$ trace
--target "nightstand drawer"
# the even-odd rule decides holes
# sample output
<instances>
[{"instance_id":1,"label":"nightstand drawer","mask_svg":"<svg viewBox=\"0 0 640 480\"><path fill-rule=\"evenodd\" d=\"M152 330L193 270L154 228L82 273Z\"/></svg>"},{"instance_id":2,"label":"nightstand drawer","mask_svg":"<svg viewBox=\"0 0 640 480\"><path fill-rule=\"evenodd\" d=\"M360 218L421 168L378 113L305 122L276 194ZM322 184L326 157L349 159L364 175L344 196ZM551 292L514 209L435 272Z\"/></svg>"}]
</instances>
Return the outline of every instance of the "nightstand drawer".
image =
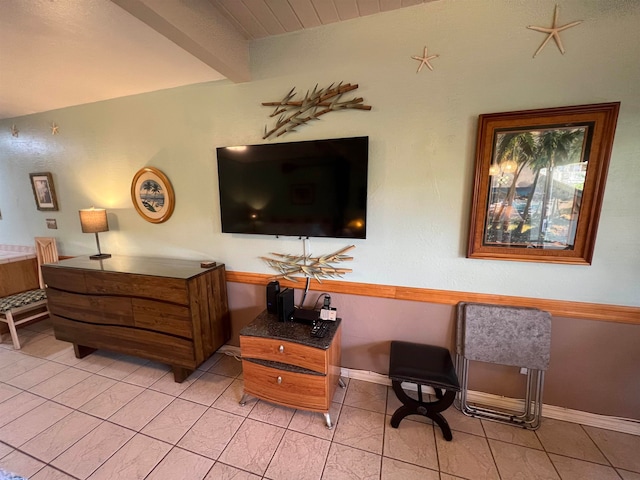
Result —
<instances>
[{"instance_id":1,"label":"nightstand drawer","mask_svg":"<svg viewBox=\"0 0 640 480\"><path fill-rule=\"evenodd\" d=\"M258 364L247 360L242 360L243 367L244 389L245 393L286 406L316 411L325 412L329 411L328 390L328 377L324 375L307 374L287 371Z\"/></svg>"},{"instance_id":2,"label":"nightstand drawer","mask_svg":"<svg viewBox=\"0 0 640 480\"><path fill-rule=\"evenodd\" d=\"M327 373L328 366L327 351L322 349L311 347L297 343L259 337L244 336L240 335L240 342L241 350L243 358L252 358L277 362L297 366L323 374Z\"/></svg>"}]
</instances>

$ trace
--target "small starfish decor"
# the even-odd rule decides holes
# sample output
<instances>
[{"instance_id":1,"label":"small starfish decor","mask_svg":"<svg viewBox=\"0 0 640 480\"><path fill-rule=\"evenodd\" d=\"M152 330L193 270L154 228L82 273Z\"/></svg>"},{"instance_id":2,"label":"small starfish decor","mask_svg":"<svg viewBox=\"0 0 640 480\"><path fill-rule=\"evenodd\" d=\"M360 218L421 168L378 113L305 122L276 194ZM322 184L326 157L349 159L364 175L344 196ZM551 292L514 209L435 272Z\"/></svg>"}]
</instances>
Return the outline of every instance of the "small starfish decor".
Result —
<instances>
[{"instance_id":1,"label":"small starfish decor","mask_svg":"<svg viewBox=\"0 0 640 480\"><path fill-rule=\"evenodd\" d=\"M278 258L260 257L271 267L281 273L273 278L283 278L291 281L298 282L294 275L302 275L309 278L314 278L321 283L321 278L330 278L341 277L346 273L352 272L351 269L333 267L332 263L354 260L352 256L343 255L356 246L351 245L331 254L318 257L313 257L309 255L296 255L272 253L270 254Z\"/></svg>"},{"instance_id":2,"label":"small starfish decor","mask_svg":"<svg viewBox=\"0 0 640 480\"><path fill-rule=\"evenodd\" d=\"M558 14L558 5L555 6L553 23L551 28L535 26L529 26L526 28L549 34L548 36L534 54L533 59L542 51L551 38L553 38L561 53L564 54L565 50L559 35L560 32L582 23L582 20L572 22L562 26L557 26Z\"/></svg>"},{"instance_id":3,"label":"small starfish decor","mask_svg":"<svg viewBox=\"0 0 640 480\"><path fill-rule=\"evenodd\" d=\"M434 70L432 66L429 61L435 58L439 57L439 55L437 54L429 56L427 47L425 45L424 50L424 52L422 57L418 56L412 56L411 58L415 60L417 60L421 62L418 68L416 73L419 73L425 65L431 70L433 71Z\"/></svg>"},{"instance_id":4,"label":"small starfish decor","mask_svg":"<svg viewBox=\"0 0 640 480\"><path fill-rule=\"evenodd\" d=\"M57 135L59 132L59 126L54 123L56 122L52 122L51 127L51 131L52 135Z\"/></svg>"},{"instance_id":5,"label":"small starfish decor","mask_svg":"<svg viewBox=\"0 0 640 480\"><path fill-rule=\"evenodd\" d=\"M13 124L10 131L13 137L19 137L19 131L15 124Z\"/></svg>"}]
</instances>

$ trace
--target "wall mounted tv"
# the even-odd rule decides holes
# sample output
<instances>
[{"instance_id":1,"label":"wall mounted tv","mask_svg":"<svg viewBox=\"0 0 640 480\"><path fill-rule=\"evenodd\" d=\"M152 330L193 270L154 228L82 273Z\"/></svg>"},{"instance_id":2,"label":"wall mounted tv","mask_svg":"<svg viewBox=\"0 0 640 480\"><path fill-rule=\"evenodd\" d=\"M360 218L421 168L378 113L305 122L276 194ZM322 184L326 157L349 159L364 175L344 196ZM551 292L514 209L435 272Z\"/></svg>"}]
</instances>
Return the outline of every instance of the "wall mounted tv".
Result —
<instances>
[{"instance_id":1,"label":"wall mounted tv","mask_svg":"<svg viewBox=\"0 0 640 480\"><path fill-rule=\"evenodd\" d=\"M366 238L366 216L368 161L368 137L345 138L229 147L218 147L217 152L222 228L222 233L235 233L311 237Z\"/></svg>"}]
</instances>

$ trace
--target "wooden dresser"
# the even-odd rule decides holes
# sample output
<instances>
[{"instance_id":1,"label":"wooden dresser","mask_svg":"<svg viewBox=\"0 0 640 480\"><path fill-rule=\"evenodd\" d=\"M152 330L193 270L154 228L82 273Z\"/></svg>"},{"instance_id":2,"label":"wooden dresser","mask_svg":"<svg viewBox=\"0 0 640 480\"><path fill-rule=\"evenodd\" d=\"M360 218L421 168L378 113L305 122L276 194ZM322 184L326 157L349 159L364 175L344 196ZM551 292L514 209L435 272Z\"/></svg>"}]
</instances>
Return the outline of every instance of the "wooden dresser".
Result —
<instances>
[{"instance_id":1,"label":"wooden dresser","mask_svg":"<svg viewBox=\"0 0 640 480\"><path fill-rule=\"evenodd\" d=\"M330 405L337 385L340 380L341 338L341 319L332 324L325 337L317 338L310 335L311 326L293 322L279 322L276 315L270 314L265 310L252 322L240 331L240 345L242 358L245 395L250 395L285 406L324 413L328 428L332 427L329 415Z\"/></svg>"},{"instance_id":2,"label":"wooden dresser","mask_svg":"<svg viewBox=\"0 0 640 480\"><path fill-rule=\"evenodd\" d=\"M56 338L73 343L76 356L81 358L99 348L153 360L171 365L176 382L181 382L230 338L230 324L224 264L202 269L199 262L173 259L115 256L102 260L92 260L87 257L77 257L41 266L47 289L48 304Z\"/></svg>"}]
</instances>

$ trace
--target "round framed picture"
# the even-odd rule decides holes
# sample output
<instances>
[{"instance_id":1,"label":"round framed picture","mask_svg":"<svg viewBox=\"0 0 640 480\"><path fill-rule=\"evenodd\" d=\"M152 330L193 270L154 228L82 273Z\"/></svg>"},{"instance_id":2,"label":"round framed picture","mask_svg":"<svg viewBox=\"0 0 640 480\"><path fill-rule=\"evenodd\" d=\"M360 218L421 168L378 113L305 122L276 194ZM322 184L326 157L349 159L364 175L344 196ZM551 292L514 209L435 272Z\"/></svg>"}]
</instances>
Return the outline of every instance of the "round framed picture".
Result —
<instances>
[{"instance_id":1,"label":"round framed picture","mask_svg":"<svg viewBox=\"0 0 640 480\"><path fill-rule=\"evenodd\" d=\"M137 172L134 177L131 186L131 193L132 201L138 213L147 221L153 223L161 223L167 221L173 213L175 202L174 193L171 184L166 176L159 170L153 167L144 167Z\"/></svg>"}]
</instances>

